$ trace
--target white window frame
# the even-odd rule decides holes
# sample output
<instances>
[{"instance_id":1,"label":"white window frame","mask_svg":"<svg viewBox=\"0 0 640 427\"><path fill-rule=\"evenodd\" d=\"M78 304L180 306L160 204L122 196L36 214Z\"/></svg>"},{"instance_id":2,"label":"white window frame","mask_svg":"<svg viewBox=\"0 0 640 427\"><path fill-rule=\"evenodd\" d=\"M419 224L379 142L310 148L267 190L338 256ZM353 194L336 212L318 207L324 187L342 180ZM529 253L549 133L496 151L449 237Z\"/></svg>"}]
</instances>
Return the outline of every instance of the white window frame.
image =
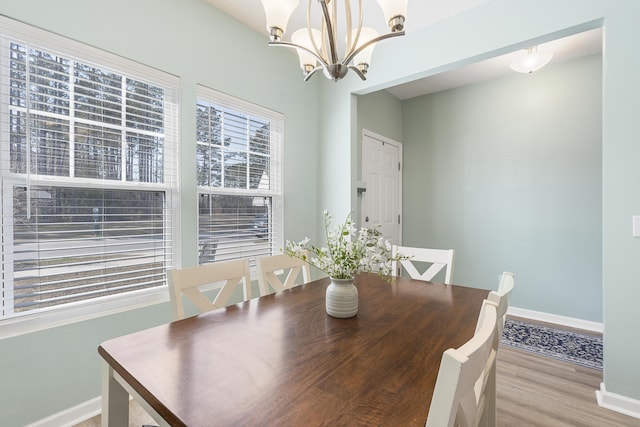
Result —
<instances>
[{"instance_id":1,"label":"white window frame","mask_svg":"<svg viewBox=\"0 0 640 427\"><path fill-rule=\"evenodd\" d=\"M38 48L75 58L113 70L124 76L150 82L170 88L173 93L173 99L169 102L165 111L165 119L170 125L165 141L167 145L165 159L172 169L169 173L164 172L165 182L158 185L148 185L148 183L134 183L141 190L161 187L166 199L171 199L171 205L165 213L166 221L170 222L165 229L170 234L165 234L165 239L170 239L173 248L167 269L177 264L180 251L179 231L180 221L180 200L178 192L179 178L178 128L180 108L179 101L180 78L136 62L31 26L0 16L0 49L7 49L7 38L14 39L38 46ZM0 339L37 331L165 302L169 300L166 283L161 286L75 302L0 320ZM63 186L82 185L82 178L75 178L71 182L59 177L47 177L46 179L32 178L31 185L56 183ZM12 192L6 190L17 182L10 176L4 175L0 187L4 205L7 198L12 199ZM125 188L134 190L135 187L123 185L119 180L102 186L106 189ZM12 251L2 254L10 261L4 263L8 268L12 268ZM0 134L8 135L8 123L0 122ZM0 112L5 118L8 114L8 107L6 103L0 103ZM8 76L1 75L0 87L7 87ZM1 156L3 170L8 170L8 158ZM5 233L6 240L11 242L12 236ZM9 94L1 93L3 99L7 99ZM3 69L8 64L2 63ZM126 176L126 169L121 173ZM12 227L5 223L7 229Z\"/></svg>"},{"instance_id":2,"label":"white window frame","mask_svg":"<svg viewBox=\"0 0 640 427\"><path fill-rule=\"evenodd\" d=\"M197 184L197 205L201 194L213 195L248 196L258 197L263 196L271 198L272 203L271 222L270 226L272 235L268 255L279 254L284 246L284 201L283 192L284 170L283 154L284 140L284 118L283 114L198 84L197 91L197 102L202 100L252 116L259 117L270 121L271 130L270 145L270 188L266 191L203 186ZM255 255L248 254L242 256L249 258L252 280L258 279L255 265ZM198 245L197 251L199 255L200 236L198 236L196 244ZM200 230L200 216L198 213L198 220L197 229Z\"/></svg>"}]
</instances>

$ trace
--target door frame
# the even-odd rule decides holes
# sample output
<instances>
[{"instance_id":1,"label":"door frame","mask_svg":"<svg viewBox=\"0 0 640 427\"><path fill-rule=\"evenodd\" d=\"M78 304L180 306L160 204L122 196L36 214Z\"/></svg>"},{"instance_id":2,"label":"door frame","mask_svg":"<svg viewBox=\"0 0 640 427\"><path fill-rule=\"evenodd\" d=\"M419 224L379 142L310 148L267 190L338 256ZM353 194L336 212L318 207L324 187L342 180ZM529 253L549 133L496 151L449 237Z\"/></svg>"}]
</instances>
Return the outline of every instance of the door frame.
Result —
<instances>
[{"instance_id":1,"label":"door frame","mask_svg":"<svg viewBox=\"0 0 640 427\"><path fill-rule=\"evenodd\" d=\"M359 169L360 182L365 184L363 175L364 157L364 141L366 137L378 140L386 144L390 144L398 149L398 160L400 164L398 175L398 212L400 216L400 221L398 225L398 245L402 245L403 237L403 206L402 202L403 196L403 185L402 181L403 173L403 148L402 143L376 133L363 127L362 132L360 148L360 171ZM358 207L359 211L358 220L359 224L364 224L364 210L362 194L358 191Z\"/></svg>"}]
</instances>

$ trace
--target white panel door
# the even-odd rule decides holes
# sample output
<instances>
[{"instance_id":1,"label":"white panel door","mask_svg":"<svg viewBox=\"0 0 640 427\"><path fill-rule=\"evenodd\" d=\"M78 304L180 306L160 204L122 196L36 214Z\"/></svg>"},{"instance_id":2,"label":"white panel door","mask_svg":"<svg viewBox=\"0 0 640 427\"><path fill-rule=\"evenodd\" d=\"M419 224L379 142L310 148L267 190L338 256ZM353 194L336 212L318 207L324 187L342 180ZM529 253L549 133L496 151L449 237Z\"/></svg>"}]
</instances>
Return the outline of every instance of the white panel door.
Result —
<instances>
[{"instance_id":1,"label":"white panel door","mask_svg":"<svg viewBox=\"0 0 640 427\"><path fill-rule=\"evenodd\" d=\"M368 227L379 225L382 233L392 244L401 244L401 161L402 145L397 142L364 130L362 145L362 179L366 184L366 190L362 195L361 226Z\"/></svg>"}]
</instances>

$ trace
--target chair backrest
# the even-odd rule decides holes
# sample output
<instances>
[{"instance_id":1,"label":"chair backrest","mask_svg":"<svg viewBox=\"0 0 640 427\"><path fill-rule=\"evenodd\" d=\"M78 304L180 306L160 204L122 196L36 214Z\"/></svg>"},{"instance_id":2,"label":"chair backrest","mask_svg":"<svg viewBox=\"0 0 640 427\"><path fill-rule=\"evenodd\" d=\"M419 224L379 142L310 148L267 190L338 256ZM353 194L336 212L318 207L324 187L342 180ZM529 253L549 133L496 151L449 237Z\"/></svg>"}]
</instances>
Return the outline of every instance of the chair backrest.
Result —
<instances>
[{"instance_id":1,"label":"chair backrest","mask_svg":"<svg viewBox=\"0 0 640 427\"><path fill-rule=\"evenodd\" d=\"M180 269L169 270L168 280L172 310L174 320L184 319L185 315L182 297L183 293L198 309L203 312L225 307L237 286L242 285L243 289L243 297L245 301L251 298L251 279L248 259L237 259L239 260L222 261ZM222 281L220 289L213 300L203 293L203 286L215 284Z\"/></svg>"},{"instance_id":2,"label":"chair backrest","mask_svg":"<svg viewBox=\"0 0 640 427\"><path fill-rule=\"evenodd\" d=\"M473 337L457 349L448 349L443 354L429 411L426 427L475 427L479 425L495 425L495 406L496 402L495 383L495 376L497 320L496 306L485 299L478 320L478 327Z\"/></svg>"},{"instance_id":3,"label":"chair backrest","mask_svg":"<svg viewBox=\"0 0 640 427\"><path fill-rule=\"evenodd\" d=\"M514 274L510 272L503 272L499 284L498 290L489 292L487 299L495 304L497 308L498 324L498 340L501 337L506 319L507 310L509 305L509 301L510 295L514 287Z\"/></svg>"},{"instance_id":4,"label":"chair backrest","mask_svg":"<svg viewBox=\"0 0 640 427\"><path fill-rule=\"evenodd\" d=\"M269 293L269 284L276 292L287 289L310 281L310 268L307 262L300 259L284 254L276 255L257 258L256 261L259 285L261 295L265 295ZM299 275L302 274L301 281Z\"/></svg>"},{"instance_id":5,"label":"chair backrest","mask_svg":"<svg viewBox=\"0 0 640 427\"><path fill-rule=\"evenodd\" d=\"M408 259L403 259L392 264L392 275L401 275L401 268L404 268L412 279L431 281L444 267L445 269L445 279L444 283L451 284L452 282L454 253L453 249L446 250L400 246L394 246L391 253L395 254L399 253L410 258ZM429 267L421 274L414 263L430 263Z\"/></svg>"}]
</instances>

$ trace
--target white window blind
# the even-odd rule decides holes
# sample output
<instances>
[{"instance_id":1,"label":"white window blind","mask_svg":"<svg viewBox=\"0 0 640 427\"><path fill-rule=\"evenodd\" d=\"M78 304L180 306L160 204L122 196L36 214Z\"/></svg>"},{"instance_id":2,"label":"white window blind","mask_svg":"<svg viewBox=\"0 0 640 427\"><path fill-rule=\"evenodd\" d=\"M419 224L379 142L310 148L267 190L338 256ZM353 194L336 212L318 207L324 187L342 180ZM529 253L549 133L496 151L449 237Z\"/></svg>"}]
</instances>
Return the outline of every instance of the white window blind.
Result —
<instances>
[{"instance_id":1,"label":"white window blind","mask_svg":"<svg viewBox=\"0 0 640 427\"><path fill-rule=\"evenodd\" d=\"M255 257L274 254L283 247L282 204L282 163L281 159L283 126L283 119L281 114L201 86L198 88L197 111L197 173L199 205L198 226L199 263L248 257L252 265Z\"/></svg>"},{"instance_id":2,"label":"white window blind","mask_svg":"<svg viewBox=\"0 0 640 427\"><path fill-rule=\"evenodd\" d=\"M123 293L161 286L166 283L165 271L174 264L173 235L177 197L177 141L178 81L175 77L107 53L1 17L0 54L0 169L2 181L2 297L1 318L9 318L67 306Z\"/></svg>"}]
</instances>

